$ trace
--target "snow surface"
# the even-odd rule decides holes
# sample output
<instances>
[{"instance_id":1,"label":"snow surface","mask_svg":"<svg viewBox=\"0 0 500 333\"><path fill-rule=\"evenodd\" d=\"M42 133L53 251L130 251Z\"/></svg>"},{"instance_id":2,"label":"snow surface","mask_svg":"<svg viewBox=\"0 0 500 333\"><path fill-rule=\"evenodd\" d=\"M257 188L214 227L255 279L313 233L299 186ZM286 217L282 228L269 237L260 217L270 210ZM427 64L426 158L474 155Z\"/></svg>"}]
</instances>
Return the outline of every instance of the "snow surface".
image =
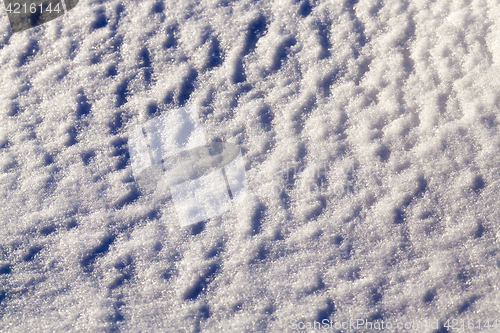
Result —
<instances>
[{"instance_id":1,"label":"snow surface","mask_svg":"<svg viewBox=\"0 0 500 333\"><path fill-rule=\"evenodd\" d=\"M446 0L248 1L81 0L67 15L35 28L12 35L3 5L0 13L0 332L293 332L291 322L364 320L395 321L440 320L440 327L422 332L443 332L446 319L500 320L500 154L499 112L500 94L500 2L495 0ZM179 226L170 194L166 191L143 195L135 184L126 141L133 130L148 120L183 106L197 107L207 139L237 143L242 150L249 190L246 200L220 216L188 227Z\"/></svg>"}]
</instances>

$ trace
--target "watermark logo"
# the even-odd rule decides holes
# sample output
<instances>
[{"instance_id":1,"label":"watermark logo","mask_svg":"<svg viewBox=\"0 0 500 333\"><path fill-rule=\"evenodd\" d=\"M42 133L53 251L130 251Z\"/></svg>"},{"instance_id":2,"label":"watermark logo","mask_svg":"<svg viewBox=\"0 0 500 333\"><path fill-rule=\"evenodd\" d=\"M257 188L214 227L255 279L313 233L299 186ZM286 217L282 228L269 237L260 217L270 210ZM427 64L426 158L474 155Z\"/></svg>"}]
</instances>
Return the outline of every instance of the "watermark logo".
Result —
<instances>
[{"instance_id":1,"label":"watermark logo","mask_svg":"<svg viewBox=\"0 0 500 333\"><path fill-rule=\"evenodd\" d=\"M45 23L55 19L65 14L77 5L79 0L3 0L9 19L11 27L13 33L23 31Z\"/></svg>"},{"instance_id":2,"label":"watermark logo","mask_svg":"<svg viewBox=\"0 0 500 333\"><path fill-rule=\"evenodd\" d=\"M219 215L229 210L233 203L237 203L244 199L247 193L247 185L244 164L240 148L235 144L227 142L207 142L195 108L187 107L171 111L148 121L142 126L135 129L129 137L128 143L134 177L138 186L142 191L151 192L160 186L169 188L180 224L185 226L206 220Z\"/></svg>"}]
</instances>

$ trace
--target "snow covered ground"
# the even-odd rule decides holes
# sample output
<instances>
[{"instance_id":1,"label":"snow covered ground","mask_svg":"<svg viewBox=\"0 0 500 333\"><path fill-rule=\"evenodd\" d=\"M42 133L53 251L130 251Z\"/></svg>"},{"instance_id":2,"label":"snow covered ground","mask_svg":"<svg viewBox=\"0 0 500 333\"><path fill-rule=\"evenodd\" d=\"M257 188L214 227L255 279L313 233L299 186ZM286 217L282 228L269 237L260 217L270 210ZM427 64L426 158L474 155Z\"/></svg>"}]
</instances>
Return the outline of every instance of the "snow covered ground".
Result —
<instances>
[{"instance_id":1,"label":"snow covered ground","mask_svg":"<svg viewBox=\"0 0 500 333\"><path fill-rule=\"evenodd\" d=\"M418 1L394 0L297 1L164 0L83 0L63 17L35 28L12 34L4 6L0 12L0 332L300 332L316 322L331 323L317 332L372 332L363 326L336 329L333 323L386 322L386 332L406 331L387 328L387 323L438 321L440 326L406 330L416 332L447 332L446 323L453 332L500 332L500 117L500 2L495 0ZM169 191L142 193L135 184L127 141L133 129L151 119L185 106L196 108L207 140L237 143L242 151L248 185L248 198L222 215L181 228Z\"/></svg>"}]
</instances>

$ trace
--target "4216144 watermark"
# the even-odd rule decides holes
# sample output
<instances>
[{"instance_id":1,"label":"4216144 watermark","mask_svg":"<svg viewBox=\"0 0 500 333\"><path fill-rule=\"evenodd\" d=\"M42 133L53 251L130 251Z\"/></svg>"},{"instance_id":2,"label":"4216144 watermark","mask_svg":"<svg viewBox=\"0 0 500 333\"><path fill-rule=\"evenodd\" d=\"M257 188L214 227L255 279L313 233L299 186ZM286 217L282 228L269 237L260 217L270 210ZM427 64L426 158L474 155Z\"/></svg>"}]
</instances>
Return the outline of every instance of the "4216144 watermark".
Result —
<instances>
[{"instance_id":1,"label":"4216144 watermark","mask_svg":"<svg viewBox=\"0 0 500 333\"><path fill-rule=\"evenodd\" d=\"M78 4L79 0L3 0L4 5L8 16L11 28L13 33L19 32L38 26L64 15Z\"/></svg>"},{"instance_id":2,"label":"4216144 watermark","mask_svg":"<svg viewBox=\"0 0 500 333\"><path fill-rule=\"evenodd\" d=\"M423 330L437 330L444 327L447 331L458 331L477 330L497 332L500 326L498 319L486 319L469 318L465 319L448 319L444 321L440 321L437 319L431 320L411 321L383 320L371 321L363 319L353 319L342 321L332 321L324 318L321 322L317 321L300 321L296 319L291 319L289 328L294 332L308 331L327 330L339 330L342 332L349 332L362 330L363 332L378 331L386 331L393 332L394 330L401 331L415 331L420 332Z\"/></svg>"}]
</instances>

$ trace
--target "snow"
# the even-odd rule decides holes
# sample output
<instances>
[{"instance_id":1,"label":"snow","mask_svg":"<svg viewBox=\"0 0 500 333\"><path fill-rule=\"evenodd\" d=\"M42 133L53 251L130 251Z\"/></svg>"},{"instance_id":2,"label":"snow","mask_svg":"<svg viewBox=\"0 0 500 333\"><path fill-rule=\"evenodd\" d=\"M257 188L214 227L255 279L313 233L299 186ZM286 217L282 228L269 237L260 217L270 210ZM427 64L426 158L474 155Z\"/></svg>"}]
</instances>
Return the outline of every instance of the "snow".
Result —
<instances>
[{"instance_id":1,"label":"snow","mask_svg":"<svg viewBox=\"0 0 500 333\"><path fill-rule=\"evenodd\" d=\"M439 327L424 327L420 332L445 332L446 320L500 321L499 130L500 72L500 5L494 0L447 1L355 0L321 2L316 0L250 1L209 0L191 1L82 0L65 15L36 28L12 34L4 6L0 9L0 332L104 331L137 332L294 332L293 323L342 322L353 320L394 322L439 321ZM231 142L240 146L248 188L247 196L224 213L197 224L181 226L169 188L145 194L136 186L128 142L135 129L183 107L196 108L207 142ZM345 332L370 330L333 328L319 331Z\"/></svg>"}]
</instances>

